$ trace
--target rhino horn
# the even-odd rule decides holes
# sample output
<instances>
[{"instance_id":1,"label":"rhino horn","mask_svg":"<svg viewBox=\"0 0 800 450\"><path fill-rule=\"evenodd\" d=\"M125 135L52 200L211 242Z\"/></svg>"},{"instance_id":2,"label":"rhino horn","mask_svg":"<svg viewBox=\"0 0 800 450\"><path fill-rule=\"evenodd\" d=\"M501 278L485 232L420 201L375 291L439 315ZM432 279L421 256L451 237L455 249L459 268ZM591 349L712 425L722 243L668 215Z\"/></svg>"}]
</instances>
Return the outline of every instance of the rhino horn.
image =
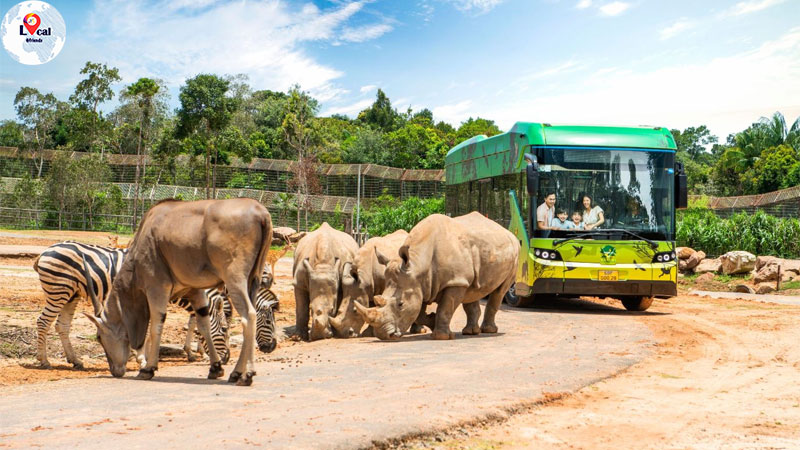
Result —
<instances>
[{"instance_id":1,"label":"rhino horn","mask_svg":"<svg viewBox=\"0 0 800 450\"><path fill-rule=\"evenodd\" d=\"M356 309L361 316L364 320L371 324L372 323L377 322L379 315L377 308L368 308L357 302L355 302Z\"/></svg>"},{"instance_id":2,"label":"rhino horn","mask_svg":"<svg viewBox=\"0 0 800 450\"><path fill-rule=\"evenodd\" d=\"M386 301L384 297L380 295L377 295L372 298L377 306L382 307L386 305Z\"/></svg>"},{"instance_id":3,"label":"rhino horn","mask_svg":"<svg viewBox=\"0 0 800 450\"><path fill-rule=\"evenodd\" d=\"M343 326L342 324L342 320L339 318L335 316L331 316L330 315L329 322L333 327L335 330L340 331Z\"/></svg>"}]
</instances>

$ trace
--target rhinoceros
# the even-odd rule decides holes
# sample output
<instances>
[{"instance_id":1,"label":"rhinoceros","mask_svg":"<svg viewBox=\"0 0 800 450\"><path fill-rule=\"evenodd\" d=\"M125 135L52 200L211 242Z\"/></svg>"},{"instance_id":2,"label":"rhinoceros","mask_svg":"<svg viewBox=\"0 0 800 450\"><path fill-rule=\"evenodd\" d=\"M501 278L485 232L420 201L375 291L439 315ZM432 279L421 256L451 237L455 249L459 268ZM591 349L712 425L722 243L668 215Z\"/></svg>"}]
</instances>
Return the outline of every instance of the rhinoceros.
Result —
<instances>
[{"instance_id":1,"label":"rhinoceros","mask_svg":"<svg viewBox=\"0 0 800 450\"><path fill-rule=\"evenodd\" d=\"M381 306L368 308L356 302L355 307L381 340L398 339L416 321L421 324L426 318L426 305L436 301L435 325L432 335L433 339L453 339L454 335L450 330L450 322L455 309L462 303L467 316L467 324L461 332L466 335L497 332L495 317L504 295L515 280L520 244L513 234L496 223L476 212L454 218L437 214L429 216L414 227L398 252L399 257L392 259L385 270L386 285L383 294L375 296L375 302ZM482 325L478 326L480 311L479 300L488 296Z\"/></svg>"},{"instance_id":2,"label":"rhinoceros","mask_svg":"<svg viewBox=\"0 0 800 450\"><path fill-rule=\"evenodd\" d=\"M332 337L329 321L330 315L335 315L342 296L341 291L342 272L345 264L352 264L359 246L350 235L334 229L326 222L318 229L306 235L298 244L295 252L293 270L296 307L296 330L303 340L315 340ZM309 309L311 313L311 331L309 335Z\"/></svg>"},{"instance_id":3,"label":"rhinoceros","mask_svg":"<svg viewBox=\"0 0 800 450\"><path fill-rule=\"evenodd\" d=\"M397 255L400 247L408 236L408 232L402 229L386 236L371 238L359 249L352 264L345 263L343 273L342 286L343 298L336 317L331 317L330 321L336 336L345 338L358 336L365 320L355 310L354 302L358 302L365 306L374 305L374 295L382 293L385 285L384 272L389 259L386 255Z\"/></svg>"}]
</instances>

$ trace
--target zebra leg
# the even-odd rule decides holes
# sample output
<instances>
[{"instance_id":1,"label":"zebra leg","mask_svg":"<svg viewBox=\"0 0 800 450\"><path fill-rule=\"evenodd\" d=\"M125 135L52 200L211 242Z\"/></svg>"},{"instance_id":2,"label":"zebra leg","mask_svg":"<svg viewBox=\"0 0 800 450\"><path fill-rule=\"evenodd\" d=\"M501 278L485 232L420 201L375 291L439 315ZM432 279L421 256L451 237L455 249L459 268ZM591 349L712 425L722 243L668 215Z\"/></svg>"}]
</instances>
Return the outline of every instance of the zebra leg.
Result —
<instances>
[{"instance_id":1,"label":"zebra leg","mask_svg":"<svg viewBox=\"0 0 800 450\"><path fill-rule=\"evenodd\" d=\"M60 337L67 361L73 364L74 369L83 369L84 367L82 362L76 355L70 341L69 334L75 310L78 303L77 299L73 298L73 300L67 303L62 309L56 323L56 329Z\"/></svg>"},{"instance_id":2,"label":"zebra leg","mask_svg":"<svg viewBox=\"0 0 800 450\"><path fill-rule=\"evenodd\" d=\"M195 290L186 297L192 302L192 307L195 313L197 327L203 339L208 343L212 342L210 318L211 310L208 298L204 290ZM208 379L216 379L224 375L224 371L218 353L213 345L207 345L210 363ZM201 348L200 342L197 349Z\"/></svg>"},{"instance_id":3,"label":"zebra leg","mask_svg":"<svg viewBox=\"0 0 800 450\"><path fill-rule=\"evenodd\" d=\"M37 359L41 368L49 368L51 367L47 357L47 336L50 326L60 313L67 301L62 298L54 298L47 294L45 307L37 321Z\"/></svg>"},{"instance_id":4,"label":"zebra leg","mask_svg":"<svg viewBox=\"0 0 800 450\"><path fill-rule=\"evenodd\" d=\"M196 316L192 313L189 318L187 326L186 338L185 339L184 350L187 356L187 360L190 362L194 362L196 359L193 353L192 348L192 343L193 339L196 320ZM202 349L198 342L198 352Z\"/></svg>"}]
</instances>

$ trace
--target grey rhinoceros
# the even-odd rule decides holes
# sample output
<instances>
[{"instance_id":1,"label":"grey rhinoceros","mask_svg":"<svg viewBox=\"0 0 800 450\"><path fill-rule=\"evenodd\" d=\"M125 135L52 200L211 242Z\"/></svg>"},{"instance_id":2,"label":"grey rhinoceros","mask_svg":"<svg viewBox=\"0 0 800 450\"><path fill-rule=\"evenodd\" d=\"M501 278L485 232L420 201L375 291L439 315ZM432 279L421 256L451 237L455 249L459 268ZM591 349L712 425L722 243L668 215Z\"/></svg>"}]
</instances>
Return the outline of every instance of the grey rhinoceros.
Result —
<instances>
[{"instance_id":1,"label":"grey rhinoceros","mask_svg":"<svg viewBox=\"0 0 800 450\"><path fill-rule=\"evenodd\" d=\"M450 322L455 309L462 303L467 316L467 325L462 331L464 335L497 332L495 317L503 297L515 279L520 245L514 235L493 221L476 212L454 218L438 214L429 216L414 227L399 250L398 257L391 260L385 271L386 285L383 294L375 296L375 302L381 306L368 308L356 302L355 307L380 339L397 339L415 322L424 323L426 319L426 305L436 301L435 327L431 336L435 339L451 339L455 336L450 330ZM488 296L482 325L478 326L480 311L479 300Z\"/></svg>"},{"instance_id":2,"label":"grey rhinoceros","mask_svg":"<svg viewBox=\"0 0 800 450\"><path fill-rule=\"evenodd\" d=\"M342 272L345 264L351 264L359 247L350 235L334 229L325 222L321 227L305 236L298 244L295 252L293 270L296 307L296 331L303 340L314 340L332 337L329 321L330 315L334 315L341 300L341 288ZM309 335L309 310L311 314L311 331Z\"/></svg>"},{"instance_id":3,"label":"grey rhinoceros","mask_svg":"<svg viewBox=\"0 0 800 450\"><path fill-rule=\"evenodd\" d=\"M396 255L409 233L402 229L382 237L375 237L368 240L358 251L353 264L345 263L344 267L342 285L343 298L336 317L331 317L330 321L336 336L345 338L358 336L365 321L356 310L354 303L358 302L365 306L374 306L374 295L383 293L385 284L384 272L389 261L388 255Z\"/></svg>"}]
</instances>

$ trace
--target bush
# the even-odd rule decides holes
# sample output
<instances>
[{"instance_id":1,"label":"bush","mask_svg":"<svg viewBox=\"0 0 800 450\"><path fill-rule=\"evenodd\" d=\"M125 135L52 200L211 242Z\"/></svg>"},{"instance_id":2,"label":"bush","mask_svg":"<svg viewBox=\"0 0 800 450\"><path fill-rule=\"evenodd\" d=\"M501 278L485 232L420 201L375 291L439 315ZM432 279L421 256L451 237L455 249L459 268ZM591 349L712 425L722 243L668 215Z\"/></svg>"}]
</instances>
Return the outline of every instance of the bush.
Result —
<instances>
[{"instance_id":1,"label":"bush","mask_svg":"<svg viewBox=\"0 0 800 450\"><path fill-rule=\"evenodd\" d=\"M793 218L778 218L760 211L754 214L742 213L735 214L728 219L721 219L711 211L706 209L687 209L680 216L677 225L676 241L679 246L686 246L701 250L710 255L720 255L732 250L743 250L758 255L769 255L786 258L800 258L800 221Z\"/></svg>"},{"instance_id":2,"label":"bush","mask_svg":"<svg viewBox=\"0 0 800 450\"><path fill-rule=\"evenodd\" d=\"M436 198L422 199L417 197L409 197L397 205L381 202L362 212L362 222L371 236L383 236L400 229L408 231L420 221L431 214L444 213L444 198Z\"/></svg>"}]
</instances>

